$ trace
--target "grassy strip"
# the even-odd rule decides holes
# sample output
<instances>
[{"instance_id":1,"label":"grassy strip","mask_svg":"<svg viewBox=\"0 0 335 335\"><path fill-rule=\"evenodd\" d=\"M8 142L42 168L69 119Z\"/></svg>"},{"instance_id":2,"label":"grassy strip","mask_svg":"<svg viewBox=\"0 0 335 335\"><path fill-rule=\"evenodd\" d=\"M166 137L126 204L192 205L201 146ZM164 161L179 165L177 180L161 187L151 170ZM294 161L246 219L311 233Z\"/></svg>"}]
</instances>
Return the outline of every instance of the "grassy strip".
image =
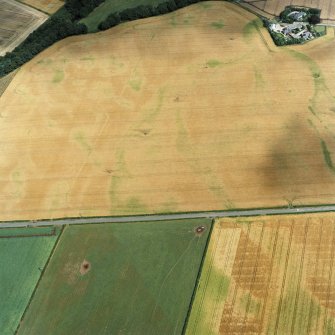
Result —
<instances>
[{"instance_id":1,"label":"grassy strip","mask_svg":"<svg viewBox=\"0 0 335 335\"><path fill-rule=\"evenodd\" d=\"M194 301L197 293L200 280L202 272L206 257L213 230L215 223L215 219L213 219L211 225L206 244L201 261L195 284L193 291L192 297L190 303L186 317L182 331L182 335L186 334L187 327L191 313Z\"/></svg>"},{"instance_id":2,"label":"grassy strip","mask_svg":"<svg viewBox=\"0 0 335 335\"><path fill-rule=\"evenodd\" d=\"M64 230L63 226L60 231L56 241L51 251L43 269L41 272L41 274L36 284L31 296L21 317L20 322L17 327L15 331L14 335L16 335L20 327L22 321L27 312L32 301L35 295L37 289L39 285L51 259L54 254L61 237L62 234Z\"/></svg>"},{"instance_id":3,"label":"grassy strip","mask_svg":"<svg viewBox=\"0 0 335 335\"><path fill-rule=\"evenodd\" d=\"M16 238L21 237L19 238L30 237L37 237L54 236L58 233L58 229L61 229L53 226L45 226L45 227L21 228L0 228L0 238Z\"/></svg>"},{"instance_id":4,"label":"grassy strip","mask_svg":"<svg viewBox=\"0 0 335 335\"><path fill-rule=\"evenodd\" d=\"M15 236L10 232L6 235L12 235L12 238L0 238L0 255L1 253L0 264L0 323L1 335L12 335L17 327L29 301L39 279L42 271L57 240L58 236L52 236L23 238L20 236ZM1 231L2 234L6 234L6 229ZM59 232L61 228L55 229ZM43 227L42 231L46 231ZM36 230L42 230L37 228Z\"/></svg>"}]
</instances>

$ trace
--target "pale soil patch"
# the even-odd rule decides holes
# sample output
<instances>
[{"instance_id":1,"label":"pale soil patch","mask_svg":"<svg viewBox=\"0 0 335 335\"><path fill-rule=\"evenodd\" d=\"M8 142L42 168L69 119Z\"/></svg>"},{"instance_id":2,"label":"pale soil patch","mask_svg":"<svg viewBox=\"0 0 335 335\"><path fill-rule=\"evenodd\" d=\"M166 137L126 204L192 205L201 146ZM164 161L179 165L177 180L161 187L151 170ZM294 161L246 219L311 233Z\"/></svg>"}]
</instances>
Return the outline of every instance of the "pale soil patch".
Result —
<instances>
[{"instance_id":1,"label":"pale soil patch","mask_svg":"<svg viewBox=\"0 0 335 335\"><path fill-rule=\"evenodd\" d=\"M4 117L0 121L1 148L0 215L1 220L77 216L208 210L231 208L283 206L295 204L335 203L335 177L332 154L335 148L333 137L335 125L333 115L335 88L334 44L330 35L303 46L292 48L276 48L256 17L233 4L222 2L206 2L206 6L198 4L168 15L125 24L99 34L68 38L42 53L22 68L0 100L0 109ZM212 22L221 22L219 30ZM317 42L318 50L311 47Z\"/></svg>"},{"instance_id":2,"label":"pale soil patch","mask_svg":"<svg viewBox=\"0 0 335 335\"><path fill-rule=\"evenodd\" d=\"M89 272L91 268L91 264L85 259L80 266L80 274L83 275L84 275Z\"/></svg>"},{"instance_id":3,"label":"pale soil patch","mask_svg":"<svg viewBox=\"0 0 335 335\"><path fill-rule=\"evenodd\" d=\"M331 214L313 214L311 215L294 215L231 219L220 219L215 224L188 325L186 334L307 334L333 334L335 329L335 276L334 272L335 236L335 216Z\"/></svg>"},{"instance_id":4,"label":"pale soil patch","mask_svg":"<svg viewBox=\"0 0 335 335\"><path fill-rule=\"evenodd\" d=\"M20 0L20 2L22 2L35 8L47 13L52 14L54 13L64 5L64 1L62 0Z\"/></svg>"},{"instance_id":5,"label":"pale soil patch","mask_svg":"<svg viewBox=\"0 0 335 335\"><path fill-rule=\"evenodd\" d=\"M1 24L0 31L0 56L5 55L6 53L11 51L22 42L26 39L29 34L38 28L41 24L47 20L48 16L42 12L13 0L0 0L0 20Z\"/></svg>"}]
</instances>

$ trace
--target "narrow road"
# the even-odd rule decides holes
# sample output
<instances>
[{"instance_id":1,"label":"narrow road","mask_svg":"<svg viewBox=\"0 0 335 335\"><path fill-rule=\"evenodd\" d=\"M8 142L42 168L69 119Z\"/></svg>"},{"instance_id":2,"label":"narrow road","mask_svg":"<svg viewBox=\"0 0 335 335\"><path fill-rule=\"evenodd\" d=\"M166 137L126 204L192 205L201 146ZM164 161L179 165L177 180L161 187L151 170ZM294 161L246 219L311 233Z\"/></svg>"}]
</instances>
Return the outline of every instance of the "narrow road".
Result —
<instances>
[{"instance_id":1,"label":"narrow road","mask_svg":"<svg viewBox=\"0 0 335 335\"><path fill-rule=\"evenodd\" d=\"M335 212L335 205L322 205L320 206L312 206L289 208L276 208L254 209L237 210L213 211L186 213L164 214L145 215L123 216L83 218L70 218L29 221L7 221L0 222L0 228L28 227L49 226L58 226L74 224L105 223L120 223L137 222L152 221L175 220L182 219L205 218L242 217L267 215L290 214L323 213L321 212Z\"/></svg>"}]
</instances>

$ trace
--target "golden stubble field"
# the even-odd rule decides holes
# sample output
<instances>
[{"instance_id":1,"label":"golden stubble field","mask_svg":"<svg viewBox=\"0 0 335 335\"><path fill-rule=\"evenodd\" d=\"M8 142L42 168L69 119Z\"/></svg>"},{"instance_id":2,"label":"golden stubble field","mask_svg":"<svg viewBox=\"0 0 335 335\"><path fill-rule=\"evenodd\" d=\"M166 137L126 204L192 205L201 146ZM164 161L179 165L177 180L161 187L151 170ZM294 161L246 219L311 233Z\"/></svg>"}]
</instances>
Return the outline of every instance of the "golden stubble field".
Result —
<instances>
[{"instance_id":1,"label":"golden stubble field","mask_svg":"<svg viewBox=\"0 0 335 335\"><path fill-rule=\"evenodd\" d=\"M255 16L230 3L207 1L164 16L128 23L99 34L69 38L48 49L23 67L0 99L1 176L0 185L0 220L57 217L207 210L250 207L282 206L302 204L335 203L335 169L332 154L335 148L334 137L335 84L334 31L330 28L326 37L301 47L275 48Z\"/></svg>"},{"instance_id":2,"label":"golden stubble field","mask_svg":"<svg viewBox=\"0 0 335 335\"><path fill-rule=\"evenodd\" d=\"M331 214L275 216L254 218L224 219L218 220L215 224L188 324L186 335L246 334L335 334L335 276L334 272L335 234L335 216Z\"/></svg>"}]
</instances>

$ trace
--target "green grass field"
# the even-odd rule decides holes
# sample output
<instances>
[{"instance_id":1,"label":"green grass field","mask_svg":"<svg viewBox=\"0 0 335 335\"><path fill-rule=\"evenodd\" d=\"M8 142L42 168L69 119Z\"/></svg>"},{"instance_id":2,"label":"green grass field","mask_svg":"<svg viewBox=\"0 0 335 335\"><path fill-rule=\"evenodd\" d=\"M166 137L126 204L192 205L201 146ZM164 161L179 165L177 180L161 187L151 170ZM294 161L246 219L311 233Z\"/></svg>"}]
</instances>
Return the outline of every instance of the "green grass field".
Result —
<instances>
[{"instance_id":1,"label":"green grass field","mask_svg":"<svg viewBox=\"0 0 335 335\"><path fill-rule=\"evenodd\" d=\"M17 327L34 290L59 234L59 230L55 230L52 228L6 229L0 229L0 252L1 256L0 261L0 330L1 335L10 335L14 334ZM16 237L19 235L32 236L30 237ZM46 236L42 236L51 234L53 231L55 235Z\"/></svg>"},{"instance_id":2,"label":"green grass field","mask_svg":"<svg viewBox=\"0 0 335 335\"><path fill-rule=\"evenodd\" d=\"M88 27L88 32L96 32L98 29L98 25L107 18L110 14L122 11L129 8L133 8L142 5L151 5L156 6L161 3L167 0L126 0L128 1L120 0L107 0L98 7L89 15L80 22L83 23Z\"/></svg>"},{"instance_id":3,"label":"green grass field","mask_svg":"<svg viewBox=\"0 0 335 335\"><path fill-rule=\"evenodd\" d=\"M55 253L39 285L34 298L19 329L18 334L41 335L50 334L54 335L75 334L155 334L166 335L181 334L184 325L212 221L200 219L142 223L103 224L72 226L65 228ZM207 227L201 235L196 234L195 230L200 225Z\"/></svg>"}]
</instances>

